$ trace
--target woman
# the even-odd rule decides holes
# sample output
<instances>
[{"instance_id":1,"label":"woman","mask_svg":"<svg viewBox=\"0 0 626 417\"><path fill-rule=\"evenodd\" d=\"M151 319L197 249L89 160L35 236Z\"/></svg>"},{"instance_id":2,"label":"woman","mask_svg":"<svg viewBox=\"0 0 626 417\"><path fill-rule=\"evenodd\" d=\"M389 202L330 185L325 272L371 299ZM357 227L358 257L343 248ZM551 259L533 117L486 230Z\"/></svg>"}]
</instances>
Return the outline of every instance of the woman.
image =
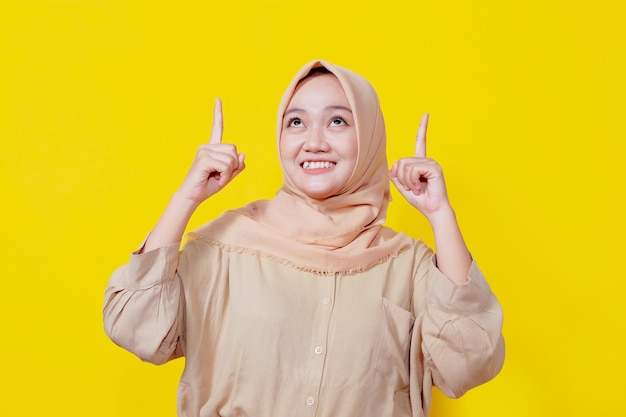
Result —
<instances>
[{"instance_id":1,"label":"woman","mask_svg":"<svg viewBox=\"0 0 626 417\"><path fill-rule=\"evenodd\" d=\"M187 359L178 392L178 411L180 416L425 416L429 412L432 384L453 398L494 377L502 366L504 353L500 306L466 248L448 199L440 167L425 156L426 116L419 129L415 157L401 159L388 171L384 122L376 93L368 82L357 74L323 61L313 61L302 68L288 88L279 107L278 144L285 183L273 200L255 202L224 214L191 234L188 242L179 253L179 243L190 217L199 204L223 188L245 168L244 157L234 146L221 143L222 123L221 104L217 101L211 143L201 146L189 173L141 249L133 254L129 263L115 272L107 289L104 312L105 328L112 340L147 361L159 364L183 355ZM421 242L383 226L389 199L389 179L412 205L427 217L433 229L437 254Z\"/></svg>"}]
</instances>

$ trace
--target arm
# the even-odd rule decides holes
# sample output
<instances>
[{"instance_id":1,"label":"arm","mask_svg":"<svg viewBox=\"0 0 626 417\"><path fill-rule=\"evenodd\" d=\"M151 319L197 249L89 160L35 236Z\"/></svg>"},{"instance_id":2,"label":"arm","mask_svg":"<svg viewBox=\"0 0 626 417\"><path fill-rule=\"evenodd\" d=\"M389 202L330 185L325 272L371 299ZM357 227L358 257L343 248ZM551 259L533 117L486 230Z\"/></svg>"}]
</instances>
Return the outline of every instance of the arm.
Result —
<instances>
[{"instance_id":1,"label":"arm","mask_svg":"<svg viewBox=\"0 0 626 417\"><path fill-rule=\"evenodd\" d=\"M432 257L427 257L424 261L424 268L427 274L422 286L416 289L423 302L421 333L422 343L418 345L423 353L425 377L451 398L458 398L469 390L495 377L503 366L505 346L502 334L502 323L503 317L500 305L475 262L470 265L468 284L457 285L445 276L434 265Z\"/></svg>"},{"instance_id":2,"label":"arm","mask_svg":"<svg viewBox=\"0 0 626 417\"><path fill-rule=\"evenodd\" d=\"M411 158L403 158L395 163L390 172L391 180L403 196L428 219L433 230L435 241L437 267L449 278L457 284L466 283L468 279L467 275L472 261L471 256L462 236L454 211L449 202L441 167L433 160L426 157L426 133L428 122L428 113L422 119L417 135L415 156Z\"/></svg>"},{"instance_id":3,"label":"arm","mask_svg":"<svg viewBox=\"0 0 626 417\"><path fill-rule=\"evenodd\" d=\"M141 252L145 252L177 242L181 240L190 218L199 205L224 187L245 168L244 154L237 153L236 146L222 143L223 119L221 100L216 100L211 138L208 144L201 145L197 152L195 159L181 187L173 196L163 214L149 236Z\"/></svg>"},{"instance_id":4,"label":"arm","mask_svg":"<svg viewBox=\"0 0 626 417\"><path fill-rule=\"evenodd\" d=\"M503 363L504 353L504 343L502 337L502 312L499 304L472 258L464 241L453 210L449 202L441 167L433 160L426 157L426 132L429 115L424 115L417 134L415 157L401 159L395 163L390 172L391 179L403 196L428 219L433 230L437 252L435 256L429 256L421 260L420 268L426 279L417 280L425 285L417 287L414 297L420 299L421 311L415 311L416 317L423 313L421 332L415 336L422 337L421 343L416 343L424 354L425 378L431 380L449 397L458 397L468 390L494 377L499 371Z\"/></svg>"},{"instance_id":5,"label":"arm","mask_svg":"<svg viewBox=\"0 0 626 417\"><path fill-rule=\"evenodd\" d=\"M129 263L119 268L113 273L105 293L105 299L103 311L104 327L106 334L118 345L133 353L145 361L157 364L161 364L182 355L182 348L184 307L183 290L180 280L176 274L178 259L178 243L142 254L132 253Z\"/></svg>"},{"instance_id":6,"label":"arm","mask_svg":"<svg viewBox=\"0 0 626 417\"><path fill-rule=\"evenodd\" d=\"M182 354L180 342L183 338L184 296L181 281L178 275L179 243L192 214L201 203L224 187L245 168L243 153L238 155L235 146L221 143L223 126L221 104L219 99L216 103L211 142L200 146L195 159L182 185L174 194L164 212L143 246L131 256L130 262L117 270L111 278L105 295L104 314L105 331L115 343L134 353L144 360L154 363L163 363Z\"/></svg>"}]
</instances>

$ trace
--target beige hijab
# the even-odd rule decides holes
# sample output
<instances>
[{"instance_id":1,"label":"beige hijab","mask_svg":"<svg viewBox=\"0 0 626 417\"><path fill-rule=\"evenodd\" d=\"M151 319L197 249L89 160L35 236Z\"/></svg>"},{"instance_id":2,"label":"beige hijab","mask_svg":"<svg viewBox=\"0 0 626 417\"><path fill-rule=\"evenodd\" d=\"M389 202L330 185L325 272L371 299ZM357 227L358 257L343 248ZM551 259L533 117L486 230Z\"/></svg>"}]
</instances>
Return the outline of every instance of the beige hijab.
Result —
<instances>
[{"instance_id":1,"label":"beige hijab","mask_svg":"<svg viewBox=\"0 0 626 417\"><path fill-rule=\"evenodd\" d=\"M376 92L367 80L351 71L323 61L314 61L307 64L298 72L284 94L279 107L277 129L277 137L280 142L284 113L298 84L313 68L324 67L336 76L343 88L354 115L358 140L358 157L354 172L339 194L323 200L312 199L296 187L291 179L285 173L284 184L274 199L256 201L242 208L228 212L190 236L190 238L208 240L229 250L252 253L271 257L296 268L323 274L347 273L365 270L412 246L413 239L383 226L390 197L384 121Z\"/></svg>"}]
</instances>

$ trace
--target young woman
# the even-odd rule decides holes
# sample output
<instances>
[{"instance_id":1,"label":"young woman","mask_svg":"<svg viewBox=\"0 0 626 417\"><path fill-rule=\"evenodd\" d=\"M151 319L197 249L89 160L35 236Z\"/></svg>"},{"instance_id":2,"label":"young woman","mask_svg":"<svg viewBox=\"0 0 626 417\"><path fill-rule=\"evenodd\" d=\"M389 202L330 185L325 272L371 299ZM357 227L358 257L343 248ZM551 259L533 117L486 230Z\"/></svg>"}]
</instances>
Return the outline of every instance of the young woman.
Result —
<instances>
[{"instance_id":1,"label":"young woman","mask_svg":"<svg viewBox=\"0 0 626 417\"><path fill-rule=\"evenodd\" d=\"M469 253L448 200L441 169L425 152L427 117L423 119L417 136L415 156L401 159L388 170L384 121L375 91L364 78L348 70L323 61L314 61L304 66L287 89L279 108L278 145L285 182L274 199L258 201L228 212L190 234L188 242L180 251L179 244L192 213L201 203L226 186L245 167L244 156L232 145L222 143L221 104L217 101L211 143L201 146L189 173L141 249L131 255L130 262L114 272L107 289L104 310L105 329L113 341L147 361L159 364L184 355L186 360L178 394L179 416L249 416L260 417L327 416L356 417L427 416L433 384L453 398L497 375L503 363L502 314L499 304ZM410 203L429 220L434 233L437 255L422 242L384 227L391 180Z\"/></svg>"}]
</instances>

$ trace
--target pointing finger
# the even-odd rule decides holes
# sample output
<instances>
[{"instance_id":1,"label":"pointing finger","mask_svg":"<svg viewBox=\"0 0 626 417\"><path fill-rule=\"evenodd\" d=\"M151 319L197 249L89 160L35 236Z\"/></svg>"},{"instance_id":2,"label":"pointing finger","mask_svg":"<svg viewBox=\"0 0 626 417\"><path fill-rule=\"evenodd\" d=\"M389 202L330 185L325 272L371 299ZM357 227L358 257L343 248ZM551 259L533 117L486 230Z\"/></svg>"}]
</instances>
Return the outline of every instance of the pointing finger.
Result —
<instances>
[{"instance_id":1,"label":"pointing finger","mask_svg":"<svg viewBox=\"0 0 626 417\"><path fill-rule=\"evenodd\" d=\"M415 149L415 157L426 157L426 134L428 125L429 115L428 113L425 113L422 118L420 124L417 134L416 138Z\"/></svg>"},{"instance_id":2,"label":"pointing finger","mask_svg":"<svg viewBox=\"0 0 626 417\"><path fill-rule=\"evenodd\" d=\"M209 143L212 144L219 144L222 142L223 124L222 101L218 98L215 102L212 128L211 137Z\"/></svg>"}]
</instances>

